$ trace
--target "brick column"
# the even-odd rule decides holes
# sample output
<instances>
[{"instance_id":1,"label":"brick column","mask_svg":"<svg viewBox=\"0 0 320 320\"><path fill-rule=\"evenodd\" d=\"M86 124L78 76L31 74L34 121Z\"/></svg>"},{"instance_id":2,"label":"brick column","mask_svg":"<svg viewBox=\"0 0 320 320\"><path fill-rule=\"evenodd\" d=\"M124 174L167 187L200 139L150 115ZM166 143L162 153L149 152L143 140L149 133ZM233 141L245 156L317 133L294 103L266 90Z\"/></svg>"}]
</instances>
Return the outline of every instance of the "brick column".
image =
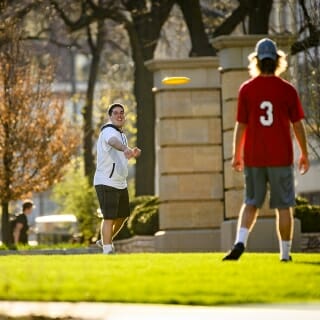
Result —
<instances>
[{"instance_id":1,"label":"brick column","mask_svg":"<svg viewBox=\"0 0 320 320\"><path fill-rule=\"evenodd\" d=\"M180 60L156 60L147 62L147 67L154 72L154 90L156 105L156 190L160 198L160 227L161 231L156 234L155 245L157 251L169 252L178 251L207 251L220 250L220 226L223 219L223 172L221 126L220 75L218 69L218 59L210 57L179 59ZM192 78L188 84L174 86L162 85L161 80L167 76L186 76Z\"/></svg>"},{"instance_id":2,"label":"brick column","mask_svg":"<svg viewBox=\"0 0 320 320\"><path fill-rule=\"evenodd\" d=\"M230 162L232 154L232 142L236 113L238 89L241 83L249 78L248 69L248 55L254 51L256 42L267 35L250 35L246 36L223 36L216 38L213 42L213 46L219 51L218 55L220 64L221 78L222 102L222 125L223 147L224 176L225 186L224 194L225 202L225 208L224 221L221 226L221 249L224 251L230 249L234 241L236 230L238 213L243 200L243 175L232 170ZM268 197L264 206L260 212L258 221L248 241L248 249L254 251L278 251L278 242L275 227L274 211L269 209ZM293 39L286 36L270 37L276 41L279 49L288 52L288 48ZM293 247L298 250L300 240L300 228L299 221L296 221L294 240Z\"/></svg>"}]
</instances>

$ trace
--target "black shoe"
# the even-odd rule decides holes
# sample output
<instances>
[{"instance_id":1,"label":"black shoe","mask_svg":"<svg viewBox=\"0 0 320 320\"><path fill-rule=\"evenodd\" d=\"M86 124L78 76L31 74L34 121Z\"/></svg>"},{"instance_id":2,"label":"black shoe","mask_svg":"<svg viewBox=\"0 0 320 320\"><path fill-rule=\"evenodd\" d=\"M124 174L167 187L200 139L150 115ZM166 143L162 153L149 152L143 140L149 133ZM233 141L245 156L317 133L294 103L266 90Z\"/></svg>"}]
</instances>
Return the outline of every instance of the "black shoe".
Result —
<instances>
[{"instance_id":1,"label":"black shoe","mask_svg":"<svg viewBox=\"0 0 320 320\"><path fill-rule=\"evenodd\" d=\"M279 261L284 262L292 262L292 258L290 255L288 259L282 259Z\"/></svg>"},{"instance_id":2,"label":"black shoe","mask_svg":"<svg viewBox=\"0 0 320 320\"><path fill-rule=\"evenodd\" d=\"M240 242L236 243L238 244L235 244L231 251L223 258L223 261L228 260L238 260L244 251L245 249L244 244Z\"/></svg>"}]
</instances>

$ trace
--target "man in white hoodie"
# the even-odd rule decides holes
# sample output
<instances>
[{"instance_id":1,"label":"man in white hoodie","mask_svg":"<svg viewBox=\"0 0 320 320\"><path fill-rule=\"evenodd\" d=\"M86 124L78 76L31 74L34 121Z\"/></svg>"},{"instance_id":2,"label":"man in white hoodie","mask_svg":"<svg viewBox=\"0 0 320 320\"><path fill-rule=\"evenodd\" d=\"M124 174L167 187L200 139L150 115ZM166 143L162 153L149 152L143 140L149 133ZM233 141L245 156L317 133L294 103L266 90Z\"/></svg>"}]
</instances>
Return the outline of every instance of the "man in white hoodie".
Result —
<instances>
[{"instance_id":1,"label":"man in white hoodie","mask_svg":"<svg viewBox=\"0 0 320 320\"><path fill-rule=\"evenodd\" d=\"M116 234L120 231L124 223L130 214L129 205L129 197L127 187L128 163L128 159L138 157L142 151L138 147L130 148L126 137L122 130L125 120L125 113L124 106L119 103L114 103L109 106L108 110L109 122L102 127L97 143L97 160L96 171L94 177L94 183L101 211L103 215L103 220L101 226L101 240L100 244L102 245L104 254L111 254L115 252L112 244L112 240Z\"/></svg>"}]
</instances>

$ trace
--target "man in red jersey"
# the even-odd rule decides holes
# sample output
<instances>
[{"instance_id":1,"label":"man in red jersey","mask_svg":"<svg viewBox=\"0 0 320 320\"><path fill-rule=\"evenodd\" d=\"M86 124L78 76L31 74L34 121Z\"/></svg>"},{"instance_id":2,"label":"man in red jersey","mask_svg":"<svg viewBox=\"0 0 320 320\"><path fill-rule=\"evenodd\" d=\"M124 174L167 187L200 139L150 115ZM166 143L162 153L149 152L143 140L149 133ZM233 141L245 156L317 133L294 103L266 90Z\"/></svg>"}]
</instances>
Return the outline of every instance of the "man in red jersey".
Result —
<instances>
[{"instance_id":1,"label":"man in red jersey","mask_svg":"<svg viewBox=\"0 0 320 320\"><path fill-rule=\"evenodd\" d=\"M289 83L278 76L287 68L286 56L282 51L277 50L276 43L265 37L257 43L255 50L249 57L249 71L252 78L241 85L238 96L237 119L234 130L233 144L232 167L237 171L244 170L245 182L245 198L239 214L237 234L234 246L222 260L238 260L245 249L248 236L254 225L259 211L263 204L267 190L269 184L270 196L270 207L276 210L278 236L280 249L280 261L292 261L290 254L293 234L293 207L295 203L294 177L293 166L293 146L291 132L292 128L301 153L298 163L298 167L301 174L307 173L309 164L305 128L303 121L304 113L296 89Z\"/></svg>"}]
</instances>

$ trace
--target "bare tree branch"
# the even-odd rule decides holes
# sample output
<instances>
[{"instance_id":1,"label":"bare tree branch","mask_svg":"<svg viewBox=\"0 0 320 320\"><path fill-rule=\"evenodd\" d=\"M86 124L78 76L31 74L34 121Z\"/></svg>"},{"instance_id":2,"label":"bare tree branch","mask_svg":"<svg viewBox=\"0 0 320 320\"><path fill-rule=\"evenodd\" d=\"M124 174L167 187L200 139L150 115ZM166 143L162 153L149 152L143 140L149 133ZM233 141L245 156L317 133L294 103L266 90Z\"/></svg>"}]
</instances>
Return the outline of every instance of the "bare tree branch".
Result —
<instances>
[{"instance_id":1,"label":"bare tree branch","mask_svg":"<svg viewBox=\"0 0 320 320\"><path fill-rule=\"evenodd\" d=\"M302 10L304 18L306 22L305 26L309 31L309 36L301 40L294 43L291 48L291 54L296 54L305 50L312 47L316 47L320 45L320 30L317 29L317 26L312 23L312 20L306 7L305 2L304 0L299 0L299 4ZM301 32L305 31L305 28L303 28L299 31Z\"/></svg>"},{"instance_id":2,"label":"bare tree branch","mask_svg":"<svg viewBox=\"0 0 320 320\"><path fill-rule=\"evenodd\" d=\"M306 38L300 41L296 41L291 47L291 54L294 55L300 52L304 51L309 48L316 47L320 45L320 31L314 31L313 34Z\"/></svg>"},{"instance_id":3,"label":"bare tree branch","mask_svg":"<svg viewBox=\"0 0 320 320\"><path fill-rule=\"evenodd\" d=\"M211 35L213 38L222 35L226 35L232 33L232 32L244 19L248 13L249 12L249 8L248 7L244 1L240 1L240 4L238 8L234 10L230 16L217 28L216 29L212 35Z\"/></svg>"}]
</instances>

